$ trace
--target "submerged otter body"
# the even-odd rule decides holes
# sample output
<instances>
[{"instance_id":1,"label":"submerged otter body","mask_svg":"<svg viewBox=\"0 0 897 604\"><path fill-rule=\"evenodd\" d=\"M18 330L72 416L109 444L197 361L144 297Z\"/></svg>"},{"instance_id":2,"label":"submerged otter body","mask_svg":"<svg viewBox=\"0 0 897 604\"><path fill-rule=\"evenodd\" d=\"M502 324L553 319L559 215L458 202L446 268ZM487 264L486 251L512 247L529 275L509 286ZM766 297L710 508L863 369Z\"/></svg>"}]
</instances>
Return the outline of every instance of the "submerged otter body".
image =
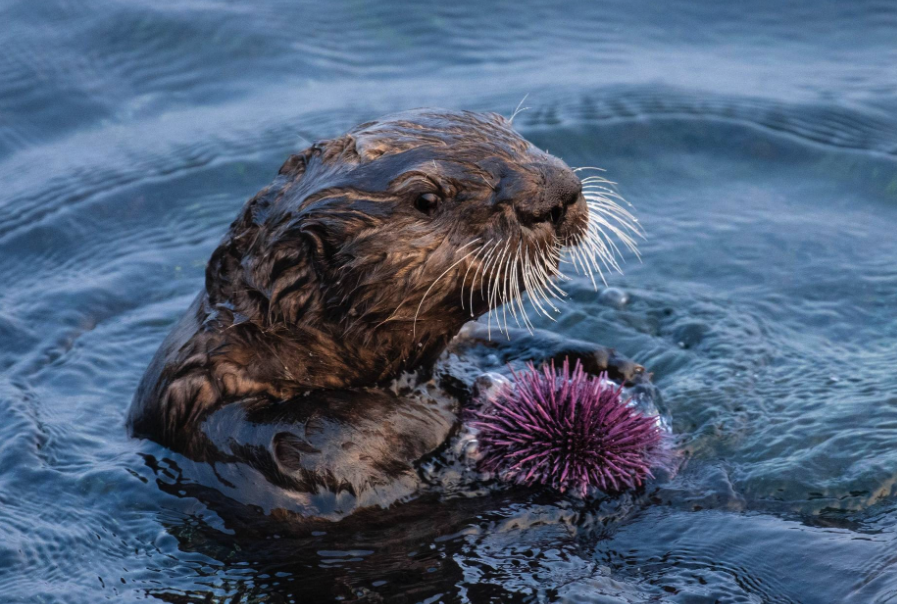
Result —
<instances>
[{"instance_id":1,"label":"submerged otter body","mask_svg":"<svg viewBox=\"0 0 897 604\"><path fill-rule=\"evenodd\" d=\"M363 124L341 137L317 143L286 161L275 180L247 203L208 262L204 289L163 343L138 388L128 419L134 434L154 440L197 461L232 462L251 466L273 484L298 492L349 492L358 506L381 502L412 493L416 487L414 462L439 446L450 434L457 410L451 402L415 398L381 387L409 371L425 376L465 323L503 304L523 314L522 293L549 304L546 292L564 246L589 245L589 209L579 177L560 160L536 148L512 130L510 122L499 115L419 109ZM578 343L574 352L590 360L593 372L610 368L628 379L641 368L600 348ZM548 357L566 352L559 341ZM382 497L365 495L389 491Z\"/></svg>"}]
</instances>

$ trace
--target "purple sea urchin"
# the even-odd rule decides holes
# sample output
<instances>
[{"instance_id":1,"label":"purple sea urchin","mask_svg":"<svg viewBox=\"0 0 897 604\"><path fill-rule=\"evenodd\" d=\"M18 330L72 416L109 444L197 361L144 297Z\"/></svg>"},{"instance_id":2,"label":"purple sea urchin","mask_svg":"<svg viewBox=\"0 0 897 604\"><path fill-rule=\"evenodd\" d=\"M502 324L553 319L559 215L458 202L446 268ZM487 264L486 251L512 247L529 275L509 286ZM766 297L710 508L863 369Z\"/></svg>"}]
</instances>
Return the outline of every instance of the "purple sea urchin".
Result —
<instances>
[{"instance_id":1,"label":"purple sea urchin","mask_svg":"<svg viewBox=\"0 0 897 604\"><path fill-rule=\"evenodd\" d=\"M661 447L664 434L655 417L642 415L621 399L622 388L605 381L606 376L596 377L586 374L578 360L572 372L566 359L560 372L551 363L538 370L530 363L524 372L514 373L513 383L503 386L487 401L484 409L472 412L472 426L478 430L481 455L479 469L497 474L502 479L528 485L548 485L562 492L569 490L584 497L592 486L608 492L638 487L651 475L651 467L662 461Z\"/></svg>"}]
</instances>

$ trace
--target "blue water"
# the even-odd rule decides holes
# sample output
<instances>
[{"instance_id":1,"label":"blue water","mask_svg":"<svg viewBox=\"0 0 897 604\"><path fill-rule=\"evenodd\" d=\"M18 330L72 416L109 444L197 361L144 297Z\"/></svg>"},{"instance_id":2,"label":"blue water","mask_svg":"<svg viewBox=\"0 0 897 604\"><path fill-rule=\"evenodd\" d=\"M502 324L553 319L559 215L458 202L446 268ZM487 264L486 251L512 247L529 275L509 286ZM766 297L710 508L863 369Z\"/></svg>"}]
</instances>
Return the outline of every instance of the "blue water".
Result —
<instances>
[{"instance_id":1,"label":"blue water","mask_svg":"<svg viewBox=\"0 0 897 604\"><path fill-rule=\"evenodd\" d=\"M811 2L569 2L563 7L525 2L332 2L189 0L7 0L0 5L0 575L0 602L306 602L879 603L897 602L897 34L897 4L891 1ZM525 136L573 165L602 165L636 209L648 235L641 257L609 282L631 297L624 308L603 305L585 281L577 281L555 331L613 346L652 369L685 459L681 472L643 495L585 509L559 496L524 492L437 501L424 499L313 531L255 509L233 509L182 476L177 455L128 437L123 420L134 390L155 349L202 285L204 262L242 203L270 180L288 153L386 112L424 105L512 112L525 95L528 108L514 122Z\"/></svg>"}]
</instances>

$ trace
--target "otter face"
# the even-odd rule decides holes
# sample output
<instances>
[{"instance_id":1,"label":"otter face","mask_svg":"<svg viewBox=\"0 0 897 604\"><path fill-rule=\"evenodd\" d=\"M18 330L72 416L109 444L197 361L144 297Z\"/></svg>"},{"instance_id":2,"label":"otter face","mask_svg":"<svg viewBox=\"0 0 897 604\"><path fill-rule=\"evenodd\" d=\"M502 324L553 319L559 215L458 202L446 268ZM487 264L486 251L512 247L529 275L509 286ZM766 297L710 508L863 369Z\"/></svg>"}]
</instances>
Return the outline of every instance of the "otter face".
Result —
<instances>
[{"instance_id":1,"label":"otter face","mask_svg":"<svg viewBox=\"0 0 897 604\"><path fill-rule=\"evenodd\" d=\"M559 267L565 252L574 265L591 276L617 266L618 247L607 235L614 233L623 244L634 249L633 235L640 233L635 218L614 202L615 194L604 179L594 176L581 180L563 161L534 147L514 131L510 121L497 114L417 109L360 125L340 138L318 143L287 161L274 185L251 201L232 229L232 237L245 241L244 250L235 254L244 270L243 288L259 292L260 308L273 321L296 322L307 316L340 325L347 336L356 331L398 332L422 346L430 340L450 338L465 321L501 307L500 330L513 321L530 326L521 294L528 291L533 308L549 315L562 291L553 281L564 278Z\"/></svg>"}]
</instances>

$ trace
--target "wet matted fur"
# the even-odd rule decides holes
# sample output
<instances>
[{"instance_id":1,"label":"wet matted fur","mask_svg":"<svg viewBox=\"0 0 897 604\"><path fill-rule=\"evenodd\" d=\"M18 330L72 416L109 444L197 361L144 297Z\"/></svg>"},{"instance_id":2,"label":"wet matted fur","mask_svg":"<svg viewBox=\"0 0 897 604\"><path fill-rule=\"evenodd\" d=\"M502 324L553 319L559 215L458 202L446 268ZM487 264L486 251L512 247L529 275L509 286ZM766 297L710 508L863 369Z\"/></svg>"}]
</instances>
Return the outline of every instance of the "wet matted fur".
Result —
<instances>
[{"instance_id":1,"label":"wet matted fur","mask_svg":"<svg viewBox=\"0 0 897 604\"><path fill-rule=\"evenodd\" d=\"M360 125L341 137L317 143L286 161L275 180L246 204L209 261L204 288L160 348L139 387L129 417L133 432L195 457L203 458L202 425L217 411L235 402L257 411L267 405L301 405L309 392L378 386L410 370L427 370L465 323L488 312L500 331L509 332L509 322L531 327L522 298L527 291L534 310L549 313L562 292L558 285L562 253L593 278L604 268L615 268L618 251L609 234L630 247L639 226L615 200L613 191L600 175L582 179L559 159L536 148L513 130L511 122L498 114L417 109Z\"/></svg>"}]
</instances>

